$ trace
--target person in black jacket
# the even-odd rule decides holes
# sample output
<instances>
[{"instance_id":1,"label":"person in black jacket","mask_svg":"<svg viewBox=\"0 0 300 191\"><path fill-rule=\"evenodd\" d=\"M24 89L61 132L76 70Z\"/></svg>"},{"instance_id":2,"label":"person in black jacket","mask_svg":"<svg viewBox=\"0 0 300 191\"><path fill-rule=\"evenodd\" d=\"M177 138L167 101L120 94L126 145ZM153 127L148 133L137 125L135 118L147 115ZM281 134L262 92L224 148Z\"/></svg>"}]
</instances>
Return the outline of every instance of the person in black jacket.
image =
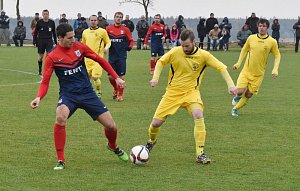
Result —
<instances>
[{"instance_id":1,"label":"person in black jacket","mask_svg":"<svg viewBox=\"0 0 300 191\"><path fill-rule=\"evenodd\" d=\"M1 45L1 41L3 34L4 34L7 46L11 46L10 44L9 35L10 37L9 24L10 20L8 16L6 14L4 10L1 10L0 21L0 47Z\"/></svg>"},{"instance_id":2,"label":"person in black jacket","mask_svg":"<svg viewBox=\"0 0 300 191\"><path fill-rule=\"evenodd\" d=\"M135 27L133 22L129 19L129 15L126 15L125 18L125 20L124 20L120 23L127 27L130 31L132 33Z\"/></svg>"},{"instance_id":3,"label":"person in black jacket","mask_svg":"<svg viewBox=\"0 0 300 191\"><path fill-rule=\"evenodd\" d=\"M26 36L26 28L23 24L23 21L19 20L17 24L17 27L15 27L14 32L13 40L15 44L16 47L21 46L21 47L23 46L23 42ZM19 39L20 43L19 45L18 41Z\"/></svg>"},{"instance_id":4,"label":"person in black jacket","mask_svg":"<svg viewBox=\"0 0 300 191\"><path fill-rule=\"evenodd\" d=\"M295 35L296 36L295 51L297 54L298 50L298 49L300 37L300 17L298 17L298 22L297 22L293 25L293 29L295 29L296 30Z\"/></svg>"},{"instance_id":5,"label":"person in black jacket","mask_svg":"<svg viewBox=\"0 0 300 191\"><path fill-rule=\"evenodd\" d=\"M197 26L197 30L199 39L200 40L199 44L199 48L203 49L203 42L206 35L205 19L202 18L201 17Z\"/></svg>"},{"instance_id":6,"label":"person in black jacket","mask_svg":"<svg viewBox=\"0 0 300 191\"><path fill-rule=\"evenodd\" d=\"M258 33L258 29L257 24L259 20L258 16L257 18L256 15L254 12L250 15L252 16L247 19L245 25L246 23L249 27L249 30L253 33L251 34L256 34Z\"/></svg>"},{"instance_id":7,"label":"person in black jacket","mask_svg":"<svg viewBox=\"0 0 300 191\"><path fill-rule=\"evenodd\" d=\"M37 23L34 33L33 40L33 45L37 47L38 49L38 63L39 69L37 74L42 75L42 64L45 51L48 53L53 49L53 40L56 45L57 43L57 38L55 28L55 23L53 20L49 19L49 11L45 9L42 12L43 19L40 19Z\"/></svg>"},{"instance_id":8,"label":"person in black jacket","mask_svg":"<svg viewBox=\"0 0 300 191\"><path fill-rule=\"evenodd\" d=\"M66 15L64 12L61 16L61 19L59 20L59 24L68 24L68 19L66 19Z\"/></svg>"},{"instance_id":9,"label":"person in black jacket","mask_svg":"<svg viewBox=\"0 0 300 191\"><path fill-rule=\"evenodd\" d=\"M213 29L216 24L218 25L219 24L217 19L215 18L214 17L214 13L211 13L210 16L211 17L206 20L206 34L210 34L208 33ZM207 36L208 40L207 38L207 50L210 50L211 40L209 36Z\"/></svg>"},{"instance_id":10,"label":"person in black jacket","mask_svg":"<svg viewBox=\"0 0 300 191\"><path fill-rule=\"evenodd\" d=\"M272 36L275 40L276 39L278 46L279 47L280 30L280 25L278 19L274 19L273 22L273 23L271 27L272 31Z\"/></svg>"},{"instance_id":11,"label":"person in black jacket","mask_svg":"<svg viewBox=\"0 0 300 191\"><path fill-rule=\"evenodd\" d=\"M136 26L136 29L138 34L137 45L137 49L139 49L143 48L142 44L143 44L145 38L148 30L149 29L149 25L147 21L146 22L145 17L143 14L141 17L141 20L139 20Z\"/></svg>"}]
</instances>

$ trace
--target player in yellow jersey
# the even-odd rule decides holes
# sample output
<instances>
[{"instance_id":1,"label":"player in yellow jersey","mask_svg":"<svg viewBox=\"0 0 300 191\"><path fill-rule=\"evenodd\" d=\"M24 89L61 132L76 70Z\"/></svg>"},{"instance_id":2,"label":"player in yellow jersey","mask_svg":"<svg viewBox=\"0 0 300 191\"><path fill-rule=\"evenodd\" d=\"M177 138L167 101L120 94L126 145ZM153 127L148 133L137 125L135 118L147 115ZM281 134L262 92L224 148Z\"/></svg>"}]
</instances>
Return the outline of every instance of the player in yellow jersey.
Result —
<instances>
[{"instance_id":1,"label":"player in yellow jersey","mask_svg":"<svg viewBox=\"0 0 300 191\"><path fill-rule=\"evenodd\" d=\"M106 30L98 27L98 22L96 14L89 17L90 27L91 28L84 30L84 31L82 35L82 43L86 44L86 45L99 55L103 57L105 53L107 53L111 45L111 42ZM102 68L98 63L90 59L86 58L85 57L85 61L87 70L89 77L93 80L96 93L100 99L102 94L101 89L101 82L100 77L101 79L103 69Z\"/></svg>"},{"instance_id":2,"label":"player in yellow jersey","mask_svg":"<svg viewBox=\"0 0 300 191\"><path fill-rule=\"evenodd\" d=\"M258 34L254 34L249 36L244 46L241 51L238 61L232 68L234 70L238 69L241 65L245 56L247 55L246 61L244 66L238 78L237 83L237 96L233 97L232 104L234 106L232 110L232 116L238 116L238 109L239 109L246 105L246 104L253 94L257 94L263 80L266 66L270 52L275 56L273 71L272 69L272 77L277 78L278 74L278 70L281 56L275 39L268 35L267 31L270 25L268 20L264 19L259 19L258 26Z\"/></svg>"},{"instance_id":3,"label":"player in yellow jersey","mask_svg":"<svg viewBox=\"0 0 300 191\"><path fill-rule=\"evenodd\" d=\"M208 164L211 160L203 153L206 134L203 112L204 107L201 98L199 88L206 68L211 67L221 73L227 84L229 94L235 95L236 89L234 84L227 70L227 67L210 53L195 46L195 37L192 30L186 29L180 34L181 46L175 47L159 59L156 65L153 78L150 82L150 86L154 87L158 85L159 77L164 66L170 63L170 68L168 80L168 84L166 91L157 108L148 131L150 140L147 141L146 147L150 152L156 142L160 127L162 125L169 115L175 114L179 108L184 108L190 113L194 121L194 136L196 147L196 162L204 164Z\"/></svg>"}]
</instances>

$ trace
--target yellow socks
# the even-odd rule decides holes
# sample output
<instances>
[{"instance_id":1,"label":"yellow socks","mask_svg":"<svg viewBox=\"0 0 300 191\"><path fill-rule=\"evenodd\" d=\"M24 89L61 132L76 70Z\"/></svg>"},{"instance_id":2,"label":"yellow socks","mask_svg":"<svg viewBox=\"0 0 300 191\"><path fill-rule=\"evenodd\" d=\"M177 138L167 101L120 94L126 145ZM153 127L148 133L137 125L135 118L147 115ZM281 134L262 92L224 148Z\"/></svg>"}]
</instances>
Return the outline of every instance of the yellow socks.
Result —
<instances>
[{"instance_id":1,"label":"yellow socks","mask_svg":"<svg viewBox=\"0 0 300 191\"><path fill-rule=\"evenodd\" d=\"M99 77L96 81L94 80L93 79L95 89L96 91L96 93L101 93L101 82Z\"/></svg>"},{"instance_id":2,"label":"yellow socks","mask_svg":"<svg viewBox=\"0 0 300 191\"><path fill-rule=\"evenodd\" d=\"M201 119L195 119L194 122L195 123L194 130L194 136L196 147L196 153L197 157L200 153L202 153L204 149L205 140L206 136L205 124L204 123L204 118L199 118Z\"/></svg>"},{"instance_id":3,"label":"yellow socks","mask_svg":"<svg viewBox=\"0 0 300 191\"><path fill-rule=\"evenodd\" d=\"M157 137L158 133L159 135L160 129L161 128L156 128L151 125L153 124L151 124L148 130L148 134L150 139L150 142L153 143L156 141Z\"/></svg>"},{"instance_id":4,"label":"yellow socks","mask_svg":"<svg viewBox=\"0 0 300 191\"><path fill-rule=\"evenodd\" d=\"M243 95L234 108L235 109L239 109L245 106L247 103L249 99L244 96L246 95Z\"/></svg>"}]
</instances>

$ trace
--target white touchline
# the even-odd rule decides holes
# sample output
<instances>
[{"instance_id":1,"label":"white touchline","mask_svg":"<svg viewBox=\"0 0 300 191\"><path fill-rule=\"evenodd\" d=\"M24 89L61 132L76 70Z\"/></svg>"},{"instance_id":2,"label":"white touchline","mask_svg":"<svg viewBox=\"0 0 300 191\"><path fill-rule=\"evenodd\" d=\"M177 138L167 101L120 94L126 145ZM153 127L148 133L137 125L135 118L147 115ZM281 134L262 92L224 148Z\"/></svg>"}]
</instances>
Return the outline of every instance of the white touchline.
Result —
<instances>
[{"instance_id":1,"label":"white touchline","mask_svg":"<svg viewBox=\"0 0 300 191\"><path fill-rule=\"evenodd\" d=\"M11 84L7 84L1 85L0 83L0 87L5 87L16 86L20 86L32 84L36 84L41 82L41 80L40 80L36 82L23 83ZM25 74L37 76L37 74L30 72L23 71L19 70L9 69L4 68L0 68L0 70L7 71L16 72Z\"/></svg>"}]
</instances>

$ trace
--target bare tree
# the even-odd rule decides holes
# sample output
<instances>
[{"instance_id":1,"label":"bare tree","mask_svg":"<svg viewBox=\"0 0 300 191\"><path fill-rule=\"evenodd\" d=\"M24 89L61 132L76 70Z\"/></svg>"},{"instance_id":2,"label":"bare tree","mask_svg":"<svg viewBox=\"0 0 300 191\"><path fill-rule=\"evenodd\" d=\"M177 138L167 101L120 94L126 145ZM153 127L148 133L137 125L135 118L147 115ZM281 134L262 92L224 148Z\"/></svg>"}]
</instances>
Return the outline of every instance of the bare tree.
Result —
<instances>
[{"instance_id":1,"label":"bare tree","mask_svg":"<svg viewBox=\"0 0 300 191\"><path fill-rule=\"evenodd\" d=\"M16 6L16 10L17 20L20 20L20 15L19 4L19 0L17 0Z\"/></svg>"},{"instance_id":2,"label":"bare tree","mask_svg":"<svg viewBox=\"0 0 300 191\"><path fill-rule=\"evenodd\" d=\"M146 20L148 21L149 17L149 15L148 8L153 6L153 4L154 0L123 0L119 1L120 5L124 4L125 3L135 3L143 6L144 8Z\"/></svg>"}]
</instances>

